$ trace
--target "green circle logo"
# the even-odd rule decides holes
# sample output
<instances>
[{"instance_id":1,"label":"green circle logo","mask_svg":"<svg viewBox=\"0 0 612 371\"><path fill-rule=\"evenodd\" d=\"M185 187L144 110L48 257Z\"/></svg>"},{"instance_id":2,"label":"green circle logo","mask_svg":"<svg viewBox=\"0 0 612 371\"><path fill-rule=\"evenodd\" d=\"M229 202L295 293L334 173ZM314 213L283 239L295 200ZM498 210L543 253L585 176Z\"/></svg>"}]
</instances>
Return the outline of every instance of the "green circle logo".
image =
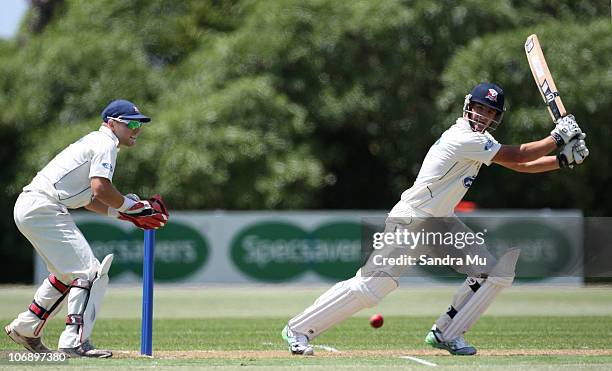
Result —
<instances>
[{"instance_id":1,"label":"green circle logo","mask_svg":"<svg viewBox=\"0 0 612 371\"><path fill-rule=\"evenodd\" d=\"M293 278L303 273L307 268L305 262L310 249L310 242L307 235L300 227L284 222L266 222L253 225L238 234L231 243L231 258L241 271L250 277L269 282L278 282Z\"/></svg>"},{"instance_id":2,"label":"green circle logo","mask_svg":"<svg viewBox=\"0 0 612 371\"><path fill-rule=\"evenodd\" d=\"M572 247L570 241L566 238L565 233L548 224L532 220L509 220L494 228L485 228L486 221L482 218L467 218L463 221L473 231L486 231L486 245L489 252L494 256L498 258L511 248L517 248L521 250L516 266L515 281L530 281L573 274L575 268L580 265L581 261L573 261ZM426 277L441 281L448 281L463 280L465 276L454 271L450 266L419 266Z\"/></svg>"},{"instance_id":3,"label":"green circle logo","mask_svg":"<svg viewBox=\"0 0 612 371\"><path fill-rule=\"evenodd\" d=\"M183 224L173 222L156 232L156 237L154 259L154 268L155 280L163 282L174 282L186 279L204 265L209 255L209 246L205 239L194 229ZM144 231L134 228L127 232L110 224L95 222L84 222L79 224L79 228L89 242L95 256L100 260L108 254L114 254L114 259L109 274L112 278L129 271L141 277L144 246Z\"/></svg>"},{"instance_id":4,"label":"green circle logo","mask_svg":"<svg viewBox=\"0 0 612 371\"><path fill-rule=\"evenodd\" d=\"M234 263L242 272L250 277L267 282L279 282L295 278L310 270L314 271L324 277L332 279L344 279L355 274L361 263L361 228L359 224L347 222L335 222L318 227L314 232L308 233L298 226L284 222L265 222L249 226L238 234L231 243L231 258Z\"/></svg>"},{"instance_id":5,"label":"green circle logo","mask_svg":"<svg viewBox=\"0 0 612 371\"><path fill-rule=\"evenodd\" d=\"M312 269L324 277L336 280L343 279L353 276L362 263L361 230L361 225L356 223L346 222L335 222L318 227L313 233L313 243L311 257Z\"/></svg>"},{"instance_id":6,"label":"green circle logo","mask_svg":"<svg viewBox=\"0 0 612 371\"><path fill-rule=\"evenodd\" d=\"M539 279L558 276L567 274L571 264L580 262L572 262L572 249L569 242L561 232L549 225L534 221L518 221L505 223L494 231L489 246L493 253L497 249L504 250L513 247L521 248L516 274L516 279Z\"/></svg>"}]
</instances>

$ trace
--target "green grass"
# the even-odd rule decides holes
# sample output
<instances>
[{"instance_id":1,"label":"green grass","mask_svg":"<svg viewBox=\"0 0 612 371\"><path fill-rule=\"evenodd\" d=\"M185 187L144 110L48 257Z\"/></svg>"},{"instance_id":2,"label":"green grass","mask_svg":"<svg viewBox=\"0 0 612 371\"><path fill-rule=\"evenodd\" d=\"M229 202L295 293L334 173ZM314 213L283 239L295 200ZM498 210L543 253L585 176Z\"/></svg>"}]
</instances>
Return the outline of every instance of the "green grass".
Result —
<instances>
[{"instance_id":1,"label":"green grass","mask_svg":"<svg viewBox=\"0 0 612 371\"><path fill-rule=\"evenodd\" d=\"M493 317L489 316L481 319L466 336L481 349L556 349L560 348L583 349L612 349L612 316L601 317L582 316L569 319L562 317ZM281 350L286 348L279 335L288 318L233 319L224 318L212 319L166 319L154 322L154 347L160 350ZM344 351L355 350L402 349L429 349L422 341L435 317L390 316L385 319L385 325L379 329L372 329L365 318L351 318L318 337L313 344L326 344ZM96 344L113 349L138 351L140 342L140 322L136 320L101 320L97 324L93 339ZM54 321L46 328L45 337L50 346L54 345L50 339L57 339L63 327L60 321ZM6 337L0 337L0 349L21 349ZM3 324L10 319L2 319Z\"/></svg>"},{"instance_id":2,"label":"green grass","mask_svg":"<svg viewBox=\"0 0 612 371\"><path fill-rule=\"evenodd\" d=\"M552 370L597 369L612 369L612 292L608 289L550 288L545 289L515 288L503 293L496 304L468 333L467 338L485 354L500 354L471 357L451 357L442 352L433 352L422 342L426 332L452 295L453 290L448 288L398 290L376 308L364 311L318 337L312 344L331 346L340 350L341 354L333 356L323 349L315 349L319 357L300 357L284 356L285 346L280 337L280 332L288 318L313 301L324 289L244 288L202 288L194 289L160 288L156 293L153 346L160 358L146 359L137 357L102 360L71 360L68 365L58 365L57 369L70 368L99 369L103 368L132 369L159 367L166 369L223 368L296 369L399 369L428 367L406 359L400 359L399 355L415 355L419 358L452 369L548 369ZM115 350L137 352L140 344L139 289L111 288L92 339L98 346ZM0 288L0 323L6 323L31 300L32 288ZM57 319L46 328L45 342L53 348L64 325ZM169 357L167 351L188 353L202 350L221 351L213 358L202 358L196 354L190 358ZM380 311L385 317L385 325L378 330L368 326L367 315ZM0 350L16 351L21 349L6 337L0 335ZM552 354L559 349L570 349L572 355ZM593 350L604 350L602 355L580 355ZM243 355L241 351L258 351ZM535 355L518 355L522 351ZM517 355L504 355L504 350ZM0 360L0 368L7 365Z\"/></svg>"}]
</instances>

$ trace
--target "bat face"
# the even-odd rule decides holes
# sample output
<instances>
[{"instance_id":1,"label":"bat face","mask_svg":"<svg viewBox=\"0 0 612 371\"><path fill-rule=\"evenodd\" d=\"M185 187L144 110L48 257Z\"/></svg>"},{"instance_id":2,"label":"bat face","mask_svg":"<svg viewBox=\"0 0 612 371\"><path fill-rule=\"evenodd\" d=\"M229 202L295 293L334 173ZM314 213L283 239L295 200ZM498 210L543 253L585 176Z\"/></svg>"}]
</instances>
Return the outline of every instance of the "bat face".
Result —
<instances>
[{"instance_id":1,"label":"bat face","mask_svg":"<svg viewBox=\"0 0 612 371\"><path fill-rule=\"evenodd\" d=\"M548 108L549 113L554 121L567 114L558 92L544 56L537 36L534 34L528 37L525 43L525 50L532 74L542 97Z\"/></svg>"}]
</instances>

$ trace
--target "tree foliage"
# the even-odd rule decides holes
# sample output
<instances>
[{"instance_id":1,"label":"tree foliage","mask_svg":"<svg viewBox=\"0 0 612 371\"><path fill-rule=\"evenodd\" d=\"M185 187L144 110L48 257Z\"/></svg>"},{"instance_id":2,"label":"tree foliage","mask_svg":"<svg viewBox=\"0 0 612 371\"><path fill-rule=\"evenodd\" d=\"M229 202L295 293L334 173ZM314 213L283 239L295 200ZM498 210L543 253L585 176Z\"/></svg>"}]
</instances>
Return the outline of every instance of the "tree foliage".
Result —
<instances>
[{"instance_id":1,"label":"tree foliage","mask_svg":"<svg viewBox=\"0 0 612 371\"><path fill-rule=\"evenodd\" d=\"M500 139L512 142L533 139L534 132L544 136L549 125L544 110L535 106L538 100L521 47L526 34L540 32L567 106L582 120L603 121L610 94L608 23L595 17L607 14L607 5L592 1L518 1L448 0L440 2L409 0L335 2L324 0L195 1L144 0L92 2L60 1L38 34L23 28L15 43L0 43L1 67L0 123L11 140L12 156L20 160L19 169L5 169L5 197L13 197L41 166L73 139L95 128L98 112L114 97L132 99L154 118L136 148L121 152L117 186L147 193L159 191L180 208L389 208L415 177L427 148L460 111L463 96L478 80L494 80L506 88L510 107ZM578 208L583 201L605 213L602 203L577 195L569 205L561 205L550 191L547 197L531 196L523 204ZM541 176L541 189L567 190L581 180L561 181L561 173ZM489 182L475 198L488 205L503 206L508 197L493 197ZM591 142L598 145L607 134L603 128ZM607 179L608 171L598 171L598 183ZM509 194L526 184L515 180Z\"/></svg>"}]
</instances>

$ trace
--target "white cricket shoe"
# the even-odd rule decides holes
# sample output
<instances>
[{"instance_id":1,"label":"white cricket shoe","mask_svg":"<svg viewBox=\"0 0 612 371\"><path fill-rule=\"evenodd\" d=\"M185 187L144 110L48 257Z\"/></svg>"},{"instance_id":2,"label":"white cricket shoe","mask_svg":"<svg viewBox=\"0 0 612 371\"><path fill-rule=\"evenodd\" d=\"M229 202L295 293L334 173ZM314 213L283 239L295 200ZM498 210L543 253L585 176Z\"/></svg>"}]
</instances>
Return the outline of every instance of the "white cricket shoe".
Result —
<instances>
[{"instance_id":1,"label":"white cricket shoe","mask_svg":"<svg viewBox=\"0 0 612 371\"><path fill-rule=\"evenodd\" d=\"M309 341L307 336L300 333L294 332L286 325L282 332L282 337L288 344L291 354L298 355L312 356L314 353L313 347L309 345Z\"/></svg>"}]
</instances>

